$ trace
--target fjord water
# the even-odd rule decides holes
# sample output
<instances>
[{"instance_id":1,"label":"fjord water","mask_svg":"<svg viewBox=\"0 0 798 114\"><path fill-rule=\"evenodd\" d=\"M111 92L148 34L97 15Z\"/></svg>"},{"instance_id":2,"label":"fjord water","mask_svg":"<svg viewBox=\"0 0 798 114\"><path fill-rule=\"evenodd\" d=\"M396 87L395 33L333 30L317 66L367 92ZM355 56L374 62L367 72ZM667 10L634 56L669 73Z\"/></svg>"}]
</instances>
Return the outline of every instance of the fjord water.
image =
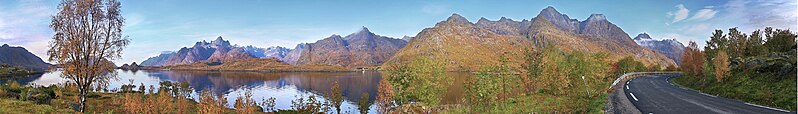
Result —
<instances>
[{"instance_id":1,"label":"fjord water","mask_svg":"<svg viewBox=\"0 0 798 114\"><path fill-rule=\"evenodd\" d=\"M193 89L192 97L198 100L198 93L202 90L209 90L215 93L223 95L227 98L228 106L232 107L236 98L248 91L252 91L253 95L252 98L259 103L265 98L276 98L276 108L285 110L290 109L291 101L302 97L307 98L307 96L314 95L318 98L324 100L328 99L329 93L334 82L338 80L345 101L342 105L342 111L348 111L354 113L358 111L357 104L363 93L369 93L369 102L374 102L378 89L378 82L383 79L384 73L376 72L280 72L276 73L264 72L229 72L207 71L157 71L145 70L133 71L117 70L118 75L116 79L111 80L108 86L108 90L118 90L123 84L130 84L132 79L134 85L139 86L144 84L148 91L151 84L157 89L160 81L183 82L188 82ZM453 81L442 95L441 102L444 104L454 104L459 102L463 94L463 84L467 78L472 77L470 73L464 72L448 72L447 76L452 77ZM27 84L47 86L66 82L67 80L60 77L61 71L54 71L41 74L9 79L0 79L0 83L4 83L7 80L15 80L22 84ZM375 113L376 106L371 104L369 112Z\"/></svg>"}]
</instances>

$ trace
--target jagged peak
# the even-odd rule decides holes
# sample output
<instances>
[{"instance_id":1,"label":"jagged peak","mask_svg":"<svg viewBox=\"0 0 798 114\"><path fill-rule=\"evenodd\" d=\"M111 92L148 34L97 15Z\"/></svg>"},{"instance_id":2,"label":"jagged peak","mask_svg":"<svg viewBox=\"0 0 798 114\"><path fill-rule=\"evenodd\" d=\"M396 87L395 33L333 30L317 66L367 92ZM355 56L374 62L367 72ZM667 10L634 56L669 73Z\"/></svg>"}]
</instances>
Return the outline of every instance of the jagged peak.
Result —
<instances>
[{"instance_id":1,"label":"jagged peak","mask_svg":"<svg viewBox=\"0 0 798 114\"><path fill-rule=\"evenodd\" d=\"M552 14L562 14L560 13L552 6L547 6L547 7L543 9L540 13L542 14L546 13L547 14L551 13Z\"/></svg>"},{"instance_id":2,"label":"jagged peak","mask_svg":"<svg viewBox=\"0 0 798 114\"><path fill-rule=\"evenodd\" d=\"M596 13L592 14L591 13L590 18L589 16L587 20L590 21L597 21L606 20L606 17L602 14L594 14Z\"/></svg>"},{"instance_id":3,"label":"jagged peak","mask_svg":"<svg viewBox=\"0 0 798 114\"><path fill-rule=\"evenodd\" d=\"M448 22L461 23L470 23L467 19L460 15L456 13L454 13L449 17L448 17L446 21Z\"/></svg>"},{"instance_id":4,"label":"jagged peak","mask_svg":"<svg viewBox=\"0 0 798 114\"><path fill-rule=\"evenodd\" d=\"M211 42L221 42L225 40L221 37L223 36L219 36L213 41Z\"/></svg>"},{"instance_id":5,"label":"jagged peak","mask_svg":"<svg viewBox=\"0 0 798 114\"><path fill-rule=\"evenodd\" d=\"M635 40L641 40L648 39L652 39L649 34L648 34L644 32L645 33L641 33L637 35L634 39Z\"/></svg>"},{"instance_id":6,"label":"jagged peak","mask_svg":"<svg viewBox=\"0 0 798 114\"><path fill-rule=\"evenodd\" d=\"M361 26L363 27L358 31L362 33L363 32L365 32L370 33L369 29L365 26Z\"/></svg>"},{"instance_id":7,"label":"jagged peak","mask_svg":"<svg viewBox=\"0 0 798 114\"><path fill-rule=\"evenodd\" d=\"M504 17L502 17L498 20L501 21L512 21L514 20Z\"/></svg>"},{"instance_id":8,"label":"jagged peak","mask_svg":"<svg viewBox=\"0 0 798 114\"><path fill-rule=\"evenodd\" d=\"M327 38L341 38L343 37L337 34L332 34L332 35Z\"/></svg>"},{"instance_id":9,"label":"jagged peak","mask_svg":"<svg viewBox=\"0 0 798 114\"><path fill-rule=\"evenodd\" d=\"M287 49L287 48L279 46L273 46L266 48L267 49Z\"/></svg>"},{"instance_id":10,"label":"jagged peak","mask_svg":"<svg viewBox=\"0 0 798 114\"><path fill-rule=\"evenodd\" d=\"M480 20L479 18L478 23L481 22L487 22L491 21L489 20L484 17L480 17Z\"/></svg>"}]
</instances>

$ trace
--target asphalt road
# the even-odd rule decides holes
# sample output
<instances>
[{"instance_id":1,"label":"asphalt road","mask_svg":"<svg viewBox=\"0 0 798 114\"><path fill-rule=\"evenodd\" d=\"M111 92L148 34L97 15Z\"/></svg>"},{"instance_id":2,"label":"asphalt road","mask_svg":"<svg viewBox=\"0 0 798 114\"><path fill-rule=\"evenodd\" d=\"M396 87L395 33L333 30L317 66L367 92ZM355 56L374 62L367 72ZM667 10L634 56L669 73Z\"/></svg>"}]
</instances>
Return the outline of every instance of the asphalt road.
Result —
<instances>
[{"instance_id":1,"label":"asphalt road","mask_svg":"<svg viewBox=\"0 0 798 114\"><path fill-rule=\"evenodd\" d=\"M769 114L792 113L796 113L790 111L751 104L731 99L724 98L695 91L681 87L670 82L670 79L677 75L655 75L653 76L642 76L631 79L624 84L625 94L632 104L640 110L644 114L652 113L657 114L661 113L684 114L700 114L715 113L728 114L732 113L755 114Z\"/></svg>"}]
</instances>

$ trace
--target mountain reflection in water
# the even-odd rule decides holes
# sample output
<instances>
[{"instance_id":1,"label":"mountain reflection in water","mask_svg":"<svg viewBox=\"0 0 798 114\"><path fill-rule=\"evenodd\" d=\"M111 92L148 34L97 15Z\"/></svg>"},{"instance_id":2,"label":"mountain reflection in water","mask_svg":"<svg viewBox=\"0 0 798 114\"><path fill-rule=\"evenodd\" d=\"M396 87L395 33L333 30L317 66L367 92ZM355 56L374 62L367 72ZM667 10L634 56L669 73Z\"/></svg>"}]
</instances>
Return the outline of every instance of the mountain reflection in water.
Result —
<instances>
[{"instance_id":1,"label":"mountain reflection in water","mask_svg":"<svg viewBox=\"0 0 798 114\"><path fill-rule=\"evenodd\" d=\"M342 110L346 111L357 112L357 103L363 93L369 93L369 102L374 102L378 89L378 82L383 79L384 73L376 72L279 72L275 73L271 72L229 72L207 71L152 71L148 70L130 71L118 70L118 79L110 81L109 88L111 90L117 89L124 84L130 84L130 79L134 80L133 84L138 86L141 85L158 87L159 82L163 81L182 82L188 82L194 90L192 97L197 98L197 93L203 90L209 90L219 95L224 95L228 101L228 106L232 107L236 97L243 94L247 91L252 91L253 97L257 102L261 102L265 98L273 97L276 98L277 109L290 109L291 101L301 97L306 97L312 95L316 96L322 100L326 100L329 93L334 82L338 81L346 102L342 105ZM453 77L454 81L451 86L447 88L441 99L443 104L451 104L458 103L462 97L463 85L466 79L472 77L470 73L464 72L450 72L446 75ZM54 71L43 74L31 75L26 77L4 78L0 78L0 83L4 83L10 79L15 80L22 84L49 85L63 83L67 80L60 77L61 71ZM371 113L375 113L375 105L372 105L369 111Z\"/></svg>"}]
</instances>

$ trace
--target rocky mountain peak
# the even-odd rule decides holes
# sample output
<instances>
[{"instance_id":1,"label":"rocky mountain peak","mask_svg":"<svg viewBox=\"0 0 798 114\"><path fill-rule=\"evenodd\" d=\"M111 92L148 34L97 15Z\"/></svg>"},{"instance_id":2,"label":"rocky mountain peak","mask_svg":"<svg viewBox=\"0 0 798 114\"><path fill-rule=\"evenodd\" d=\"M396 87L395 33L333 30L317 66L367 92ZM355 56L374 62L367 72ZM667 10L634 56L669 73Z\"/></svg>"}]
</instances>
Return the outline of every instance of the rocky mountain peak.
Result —
<instances>
[{"instance_id":1,"label":"rocky mountain peak","mask_svg":"<svg viewBox=\"0 0 798 114\"><path fill-rule=\"evenodd\" d=\"M505 17L501 17L498 21L502 22L506 22L513 21L513 20Z\"/></svg>"},{"instance_id":2,"label":"rocky mountain peak","mask_svg":"<svg viewBox=\"0 0 798 114\"><path fill-rule=\"evenodd\" d=\"M556 10L553 6L549 6L547 7L540 12L539 15L554 15L554 14L558 15L562 15L561 13Z\"/></svg>"},{"instance_id":3,"label":"rocky mountain peak","mask_svg":"<svg viewBox=\"0 0 798 114\"><path fill-rule=\"evenodd\" d=\"M357 32L351 34L354 35L365 35L372 34L374 33L370 32L368 28L364 26Z\"/></svg>"},{"instance_id":4,"label":"rocky mountain peak","mask_svg":"<svg viewBox=\"0 0 798 114\"><path fill-rule=\"evenodd\" d=\"M363 26L362 27L358 33L371 33L367 27Z\"/></svg>"},{"instance_id":5,"label":"rocky mountain peak","mask_svg":"<svg viewBox=\"0 0 798 114\"><path fill-rule=\"evenodd\" d=\"M572 33L578 33L580 29L579 25L579 21L575 19L572 19L566 15L559 12L551 6L548 6L548 7L542 10L535 18L544 18L550 22L558 28L564 31Z\"/></svg>"},{"instance_id":6,"label":"rocky mountain peak","mask_svg":"<svg viewBox=\"0 0 798 114\"><path fill-rule=\"evenodd\" d=\"M211 47L215 48L224 47L230 46L230 42L223 39L222 36L220 36L215 39L216 40L211 41Z\"/></svg>"},{"instance_id":7,"label":"rocky mountain peak","mask_svg":"<svg viewBox=\"0 0 798 114\"><path fill-rule=\"evenodd\" d=\"M335 34L332 35L327 38L342 38L342 36Z\"/></svg>"},{"instance_id":8,"label":"rocky mountain peak","mask_svg":"<svg viewBox=\"0 0 798 114\"><path fill-rule=\"evenodd\" d=\"M219 36L214 40L211 42L222 42L225 40L221 37L223 36Z\"/></svg>"},{"instance_id":9,"label":"rocky mountain peak","mask_svg":"<svg viewBox=\"0 0 798 114\"><path fill-rule=\"evenodd\" d=\"M648 35L650 34L644 33L640 33L642 34L638 34L634 39L634 40L638 40L653 39Z\"/></svg>"},{"instance_id":10,"label":"rocky mountain peak","mask_svg":"<svg viewBox=\"0 0 798 114\"><path fill-rule=\"evenodd\" d=\"M471 24L470 23L467 19L460 15L456 13L454 13L449 17L447 18L446 22L455 23L467 23Z\"/></svg>"},{"instance_id":11,"label":"rocky mountain peak","mask_svg":"<svg viewBox=\"0 0 798 114\"><path fill-rule=\"evenodd\" d=\"M489 22L490 20L487 19L483 17L482 17L476 22L479 23Z\"/></svg>"},{"instance_id":12,"label":"rocky mountain peak","mask_svg":"<svg viewBox=\"0 0 798 114\"><path fill-rule=\"evenodd\" d=\"M602 14L591 14L591 16L586 20L589 21L606 21L606 17Z\"/></svg>"}]
</instances>

